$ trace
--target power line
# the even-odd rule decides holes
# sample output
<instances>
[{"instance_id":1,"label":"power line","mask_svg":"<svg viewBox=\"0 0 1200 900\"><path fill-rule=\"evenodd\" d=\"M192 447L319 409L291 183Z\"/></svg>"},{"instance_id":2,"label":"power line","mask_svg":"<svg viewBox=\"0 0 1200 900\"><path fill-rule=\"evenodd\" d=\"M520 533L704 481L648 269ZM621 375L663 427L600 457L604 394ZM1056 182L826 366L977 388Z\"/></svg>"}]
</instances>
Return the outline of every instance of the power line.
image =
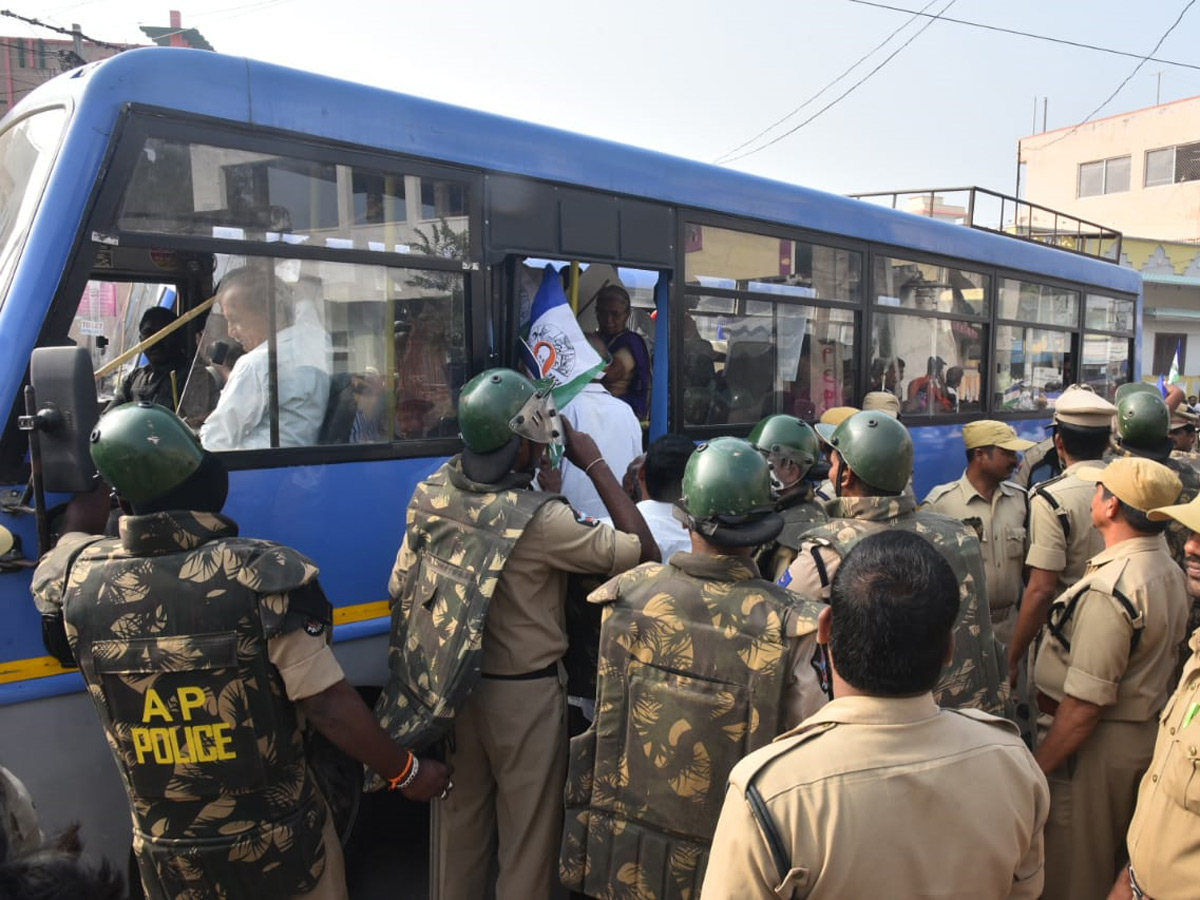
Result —
<instances>
[{"instance_id":1,"label":"power line","mask_svg":"<svg viewBox=\"0 0 1200 900\"><path fill-rule=\"evenodd\" d=\"M1041 146L1041 149L1054 145L1074 133L1091 119L1113 100L1145 64L1153 58L1153 54L1157 51L1182 20L1191 7L1195 4L1196 0L1188 0L1173 23L1164 32L1148 55L1142 58L1133 69L1109 96L1080 122L1056 138Z\"/></svg>"},{"instance_id":2,"label":"power line","mask_svg":"<svg viewBox=\"0 0 1200 900\"><path fill-rule=\"evenodd\" d=\"M30 25L45 28L52 31L73 37L77 35L82 39L103 47L119 51L126 49L122 46L98 40L82 33L63 28L46 23L34 18L26 17L6 9L0 11L0 16L16 19Z\"/></svg>"},{"instance_id":3,"label":"power line","mask_svg":"<svg viewBox=\"0 0 1200 900\"><path fill-rule=\"evenodd\" d=\"M931 18L909 38L881 62L846 90L812 115L797 125L766 143L738 155L726 158L724 164L734 162L759 152L777 143L802 129L834 106L872 77L914 41L937 20L936 16ZM944 14L957 0L950 0L940 11Z\"/></svg>"},{"instance_id":4,"label":"power line","mask_svg":"<svg viewBox=\"0 0 1200 900\"><path fill-rule=\"evenodd\" d=\"M726 158L734 155L804 109L892 40L902 31L918 18L919 14L915 12L910 18L864 55L805 101L785 115L742 143L713 160L714 164L721 164ZM938 0L930 0L920 12L924 12Z\"/></svg>"},{"instance_id":5,"label":"power line","mask_svg":"<svg viewBox=\"0 0 1200 900\"><path fill-rule=\"evenodd\" d=\"M898 12L907 13L914 17L922 16L950 23L1001 33L1131 58L1144 59L1143 54L1040 34L1028 32L935 14L929 14L923 10L917 11L870 0L848 0L848 2ZM1144 60L1200 71L1200 65L1158 58L1151 56Z\"/></svg>"}]
</instances>

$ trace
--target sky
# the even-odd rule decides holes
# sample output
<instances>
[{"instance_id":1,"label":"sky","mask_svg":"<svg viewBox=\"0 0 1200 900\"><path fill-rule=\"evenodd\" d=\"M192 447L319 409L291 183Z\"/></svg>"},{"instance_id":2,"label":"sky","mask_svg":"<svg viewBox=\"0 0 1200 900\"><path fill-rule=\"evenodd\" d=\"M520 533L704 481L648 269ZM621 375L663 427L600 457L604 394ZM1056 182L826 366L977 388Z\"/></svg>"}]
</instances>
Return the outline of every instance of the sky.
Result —
<instances>
[{"instance_id":1,"label":"sky","mask_svg":"<svg viewBox=\"0 0 1200 900\"><path fill-rule=\"evenodd\" d=\"M218 50L519 118L712 163L801 107L782 124L737 152L752 151L798 125L802 127L763 150L724 163L739 170L840 193L977 185L1011 194L1015 188L1017 140L1043 128L1056 129L1087 119L1128 78L1126 85L1093 117L1100 118L1200 94L1200 70L1170 63L1193 63L1200 40L1200 4L1195 0L1002 0L879 0L893 6L1130 53L1123 56L891 11L848 0L610 0L587 2L448 0L242 0L10 0L10 10L65 28L77 22L87 36L110 42L145 42L139 24L166 26L173 7ZM0 18L3 35L53 37L50 31ZM1151 61L1134 70L1183 12Z\"/></svg>"}]
</instances>

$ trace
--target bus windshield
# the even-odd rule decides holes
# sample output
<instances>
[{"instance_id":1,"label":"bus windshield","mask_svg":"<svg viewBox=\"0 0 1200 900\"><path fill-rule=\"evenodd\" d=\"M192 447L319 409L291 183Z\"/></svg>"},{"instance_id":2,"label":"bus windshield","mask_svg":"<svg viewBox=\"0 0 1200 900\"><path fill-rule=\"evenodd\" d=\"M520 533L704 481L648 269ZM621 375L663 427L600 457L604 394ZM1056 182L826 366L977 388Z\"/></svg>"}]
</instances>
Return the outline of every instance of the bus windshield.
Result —
<instances>
[{"instance_id":1,"label":"bus windshield","mask_svg":"<svg viewBox=\"0 0 1200 900\"><path fill-rule=\"evenodd\" d=\"M65 109L56 108L45 110L21 119L0 135L0 307L4 302L13 270L52 163L56 146L67 117Z\"/></svg>"}]
</instances>

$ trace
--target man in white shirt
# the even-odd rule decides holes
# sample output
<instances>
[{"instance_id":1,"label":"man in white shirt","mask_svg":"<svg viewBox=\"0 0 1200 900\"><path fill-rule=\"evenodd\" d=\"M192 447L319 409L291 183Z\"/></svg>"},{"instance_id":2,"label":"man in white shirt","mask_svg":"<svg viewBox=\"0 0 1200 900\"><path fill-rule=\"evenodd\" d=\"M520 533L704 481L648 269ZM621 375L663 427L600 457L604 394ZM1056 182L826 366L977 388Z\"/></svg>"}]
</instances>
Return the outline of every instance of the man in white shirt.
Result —
<instances>
[{"instance_id":1,"label":"man in white shirt","mask_svg":"<svg viewBox=\"0 0 1200 900\"><path fill-rule=\"evenodd\" d=\"M260 449L272 446L270 406L270 347L271 324L268 305L273 293L276 306L275 358L278 399L278 447L308 446L316 444L328 402L330 342L327 334L314 320L294 316L288 290L268 269L245 267L229 272L222 282L217 296L230 333L246 350L233 367L216 406L199 432L203 446L210 450Z\"/></svg>"},{"instance_id":2,"label":"man in white shirt","mask_svg":"<svg viewBox=\"0 0 1200 900\"><path fill-rule=\"evenodd\" d=\"M679 434L665 434L651 444L641 466L637 468L637 482L642 499L636 504L659 548L661 560L666 563L676 551L691 551L691 539L687 529L675 514L675 505L682 495L682 481L688 460L695 449L693 441ZM602 520L611 524L611 519Z\"/></svg>"},{"instance_id":3,"label":"man in white shirt","mask_svg":"<svg viewBox=\"0 0 1200 900\"><path fill-rule=\"evenodd\" d=\"M640 423L629 405L611 395L599 381L593 381L575 396L559 413L574 429L591 435L596 442L603 458L613 472L624 472L632 460L642 453L642 433ZM597 519L608 517L608 511L588 476L580 469L564 459L562 463L562 485L560 491L577 511Z\"/></svg>"}]
</instances>

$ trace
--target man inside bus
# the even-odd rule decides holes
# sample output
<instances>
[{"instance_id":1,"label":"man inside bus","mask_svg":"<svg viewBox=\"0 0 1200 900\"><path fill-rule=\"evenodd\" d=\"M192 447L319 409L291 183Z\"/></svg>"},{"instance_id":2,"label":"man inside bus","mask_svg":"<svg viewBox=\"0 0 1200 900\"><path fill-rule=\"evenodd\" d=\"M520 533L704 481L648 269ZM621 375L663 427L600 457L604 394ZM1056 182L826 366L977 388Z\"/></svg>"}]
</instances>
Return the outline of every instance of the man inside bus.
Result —
<instances>
[{"instance_id":1,"label":"man inside bus","mask_svg":"<svg viewBox=\"0 0 1200 900\"><path fill-rule=\"evenodd\" d=\"M850 416L834 429L822 424L816 428L831 447L831 479L837 499L825 505L830 520L805 532L798 555L779 583L802 596L828 599L831 581L845 556L864 536L890 527L915 532L933 544L953 567L960 585L961 611L955 630L955 653L933 693L939 705L949 708L971 707L1002 716L1007 712L1007 685L1003 684L1002 647L995 641L987 602L985 569L976 533L963 522L930 510L917 510L915 498L907 489L913 469L914 447L909 431L898 420L880 411L862 411Z\"/></svg>"},{"instance_id":2,"label":"man inside bus","mask_svg":"<svg viewBox=\"0 0 1200 900\"><path fill-rule=\"evenodd\" d=\"M752 557L756 546L771 541L784 525L773 505L769 463L745 440L725 436L700 445L687 460L678 510L690 533L690 552L677 552L666 565L644 565L611 579L588 597L589 603L604 608L599 654L596 720L587 732L572 739L560 872L564 884L591 897L611 897L614 885L637 884L640 900L698 896L720 805L721 790L732 768L745 752L762 746L824 705L826 698L814 669L815 631L820 603L798 598L762 579Z\"/></svg>"},{"instance_id":3,"label":"man inside bus","mask_svg":"<svg viewBox=\"0 0 1200 900\"><path fill-rule=\"evenodd\" d=\"M216 404L217 385L205 367L193 365L193 355L188 355L186 332L181 326L144 350L147 364L136 368L121 381L108 408L135 401L153 402L177 412L190 426L199 427ZM178 319L170 308L155 306L146 310L139 321L138 336L140 341L146 340Z\"/></svg>"},{"instance_id":4,"label":"man inside bus","mask_svg":"<svg viewBox=\"0 0 1200 900\"><path fill-rule=\"evenodd\" d=\"M272 446L271 360L270 351L273 312L278 419L278 447L300 447L316 444L327 409L330 387L330 340L324 330L309 318L297 319L289 288L275 276L270 266L250 265L227 273L216 294L230 334L247 352L237 360L214 408L200 431L202 445L209 450L263 449Z\"/></svg>"},{"instance_id":5,"label":"man inside bus","mask_svg":"<svg viewBox=\"0 0 1200 900\"><path fill-rule=\"evenodd\" d=\"M390 740L344 675L331 649L332 610L312 561L286 546L238 537L237 524L220 514L228 492L228 474L219 456L204 450L182 421L158 405L129 404L102 416L92 435L91 455L99 473L133 510L120 520L120 538L67 534L39 564L31 584L49 651L66 664L77 660L116 759L133 811L135 856L149 900L218 896L346 900L341 848L330 813L306 755L305 721L351 757L383 774L410 799L428 800L451 789L445 765L416 756Z\"/></svg>"},{"instance_id":6,"label":"man inside bus","mask_svg":"<svg viewBox=\"0 0 1200 900\"><path fill-rule=\"evenodd\" d=\"M596 296L595 303L598 333L613 361L605 373L604 384L614 396L622 400L631 407L640 421L648 417L648 403L651 375L651 359L644 340L628 328L631 311L631 301L628 293L621 285L609 284L601 288Z\"/></svg>"},{"instance_id":7,"label":"man inside bus","mask_svg":"<svg viewBox=\"0 0 1200 900\"><path fill-rule=\"evenodd\" d=\"M572 430L555 412L550 395L539 391L528 378L510 369L488 369L463 387L457 405L464 450L418 486L408 510L406 531L388 586L394 604L389 662L392 673L375 710L391 734L421 734L425 743L439 739L453 725L447 753L457 787L441 805L436 827L433 877L442 900L484 900L491 859L498 859L497 900L546 900L551 896L562 823L567 741L565 676L562 660L567 648L564 607L569 572L613 576L660 555L650 530L589 435ZM619 531L573 510L559 495L528 489L547 445L565 439L567 456L592 482ZM436 722L422 717L422 708L451 708Z\"/></svg>"}]
</instances>

